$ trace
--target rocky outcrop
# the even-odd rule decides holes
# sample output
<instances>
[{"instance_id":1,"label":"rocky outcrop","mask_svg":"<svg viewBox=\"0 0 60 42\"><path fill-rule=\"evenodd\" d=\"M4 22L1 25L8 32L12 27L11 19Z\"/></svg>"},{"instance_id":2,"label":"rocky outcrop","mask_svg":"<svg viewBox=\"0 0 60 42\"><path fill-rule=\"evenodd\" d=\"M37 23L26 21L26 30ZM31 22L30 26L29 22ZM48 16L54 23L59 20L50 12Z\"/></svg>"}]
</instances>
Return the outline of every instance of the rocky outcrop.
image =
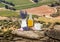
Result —
<instances>
[{"instance_id":1,"label":"rocky outcrop","mask_svg":"<svg viewBox=\"0 0 60 42\"><path fill-rule=\"evenodd\" d=\"M47 31L46 30L46 35L51 38L55 39L60 40L60 30L58 29L51 29Z\"/></svg>"},{"instance_id":2,"label":"rocky outcrop","mask_svg":"<svg viewBox=\"0 0 60 42\"><path fill-rule=\"evenodd\" d=\"M15 30L11 33L14 34L15 34L21 37L33 39L39 39L44 37L45 36L43 31L21 31Z\"/></svg>"},{"instance_id":3,"label":"rocky outcrop","mask_svg":"<svg viewBox=\"0 0 60 42\"><path fill-rule=\"evenodd\" d=\"M0 16L0 20L8 20L6 19L10 20L9 19L8 17L4 17Z\"/></svg>"}]
</instances>

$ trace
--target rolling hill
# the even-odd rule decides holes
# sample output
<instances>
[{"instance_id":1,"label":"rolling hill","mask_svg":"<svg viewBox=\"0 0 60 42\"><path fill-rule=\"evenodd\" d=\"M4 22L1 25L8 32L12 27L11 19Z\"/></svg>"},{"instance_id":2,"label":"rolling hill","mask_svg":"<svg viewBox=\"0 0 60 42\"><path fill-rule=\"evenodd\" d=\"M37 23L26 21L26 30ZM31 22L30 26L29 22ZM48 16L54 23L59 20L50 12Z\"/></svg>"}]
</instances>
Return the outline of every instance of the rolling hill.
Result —
<instances>
[{"instance_id":1,"label":"rolling hill","mask_svg":"<svg viewBox=\"0 0 60 42\"><path fill-rule=\"evenodd\" d=\"M31 8L41 6L39 5L49 4L55 2L57 0L39 0L39 3L36 4L32 2L29 0L5 0L5 1L14 3L15 4L14 8L16 8L18 10ZM13 12L10 10L1 10L0 12L0 16L13 16L11 15L15 16L19 16L14 13L18 13L17 14L19 13L13 11ZM0 2L0 8L3 8L5 5Z\"/></svg>"}]
</instances>

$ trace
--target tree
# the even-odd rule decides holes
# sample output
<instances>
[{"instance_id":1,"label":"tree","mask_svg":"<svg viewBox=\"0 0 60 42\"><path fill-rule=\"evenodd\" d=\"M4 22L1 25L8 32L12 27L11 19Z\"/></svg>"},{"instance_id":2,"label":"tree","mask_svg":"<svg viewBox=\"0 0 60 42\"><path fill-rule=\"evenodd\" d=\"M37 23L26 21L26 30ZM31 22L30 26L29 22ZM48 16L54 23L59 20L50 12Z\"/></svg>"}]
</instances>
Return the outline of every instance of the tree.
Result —
<instances>
[{"instance_id":1,"label":"tree","mask_svg":"<svg viewBox=\"0 0 60 42\"><path fill-rule=\"evenodd\" d=\"M36 3L38 3L38 0L32 0Z\"/></svg>"},{"instance_id":2,"label":"tree","mask_svg":"<svg viewBox=\"0 0 60 42\"><path fill-rule=\"evenodd\" d=\"M15 11L16 11L16 9L7 5L5 5L5 8L8 9Z\"/></svg>"}]
</instances>

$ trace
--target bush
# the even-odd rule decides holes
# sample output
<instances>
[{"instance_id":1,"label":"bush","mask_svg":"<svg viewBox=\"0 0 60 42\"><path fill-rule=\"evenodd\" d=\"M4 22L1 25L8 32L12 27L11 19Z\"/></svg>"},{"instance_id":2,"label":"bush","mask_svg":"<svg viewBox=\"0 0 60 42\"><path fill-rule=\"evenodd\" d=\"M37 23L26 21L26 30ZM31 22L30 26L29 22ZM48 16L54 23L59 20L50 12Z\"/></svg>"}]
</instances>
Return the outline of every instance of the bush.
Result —
<instances>
[{"instance_id":1,"label":"bush","mask_svg":"<svg viewBox=\"0 0 60 42\"><path fill-rule=\"evenodd\" d=\"M60 15L58 14L52 14L50 16L52 17L56 17Z\"/></svg>"}]
</instances>

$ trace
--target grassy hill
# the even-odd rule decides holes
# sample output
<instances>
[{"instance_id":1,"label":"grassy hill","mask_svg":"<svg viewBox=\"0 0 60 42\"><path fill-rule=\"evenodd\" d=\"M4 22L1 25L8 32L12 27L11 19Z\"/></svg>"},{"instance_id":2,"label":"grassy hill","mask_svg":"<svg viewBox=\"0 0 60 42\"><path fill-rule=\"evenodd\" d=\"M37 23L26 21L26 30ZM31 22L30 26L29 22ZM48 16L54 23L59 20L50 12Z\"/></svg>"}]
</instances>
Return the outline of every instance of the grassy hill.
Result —
<instances>
[{"instance_id":1,"label":"grassy hill","mask_svg":"<svg viewBox=\"0 0 60 42\"><path fill-rule=\"evenodd\" d=\"M17 10L30 8L35 7L37 7L41 5L48 4L55 2L57 0L39 0L39 3L37 4L32 3L30 0L5 0L9 2L13 2L15 4L14 8L18 9ZM16 12L9 11L7 10L5 11L0 11L0 16L9 16L10 15L5 15L8 14L10 14L11 17L12 14L14 14L13 17L14 15L15 17L15 13L18 13ZM6 6L4 4L0 3L0 8ZM10 13L8 13L8 12L9 12Z\"/></svg>"}]
</instances>

